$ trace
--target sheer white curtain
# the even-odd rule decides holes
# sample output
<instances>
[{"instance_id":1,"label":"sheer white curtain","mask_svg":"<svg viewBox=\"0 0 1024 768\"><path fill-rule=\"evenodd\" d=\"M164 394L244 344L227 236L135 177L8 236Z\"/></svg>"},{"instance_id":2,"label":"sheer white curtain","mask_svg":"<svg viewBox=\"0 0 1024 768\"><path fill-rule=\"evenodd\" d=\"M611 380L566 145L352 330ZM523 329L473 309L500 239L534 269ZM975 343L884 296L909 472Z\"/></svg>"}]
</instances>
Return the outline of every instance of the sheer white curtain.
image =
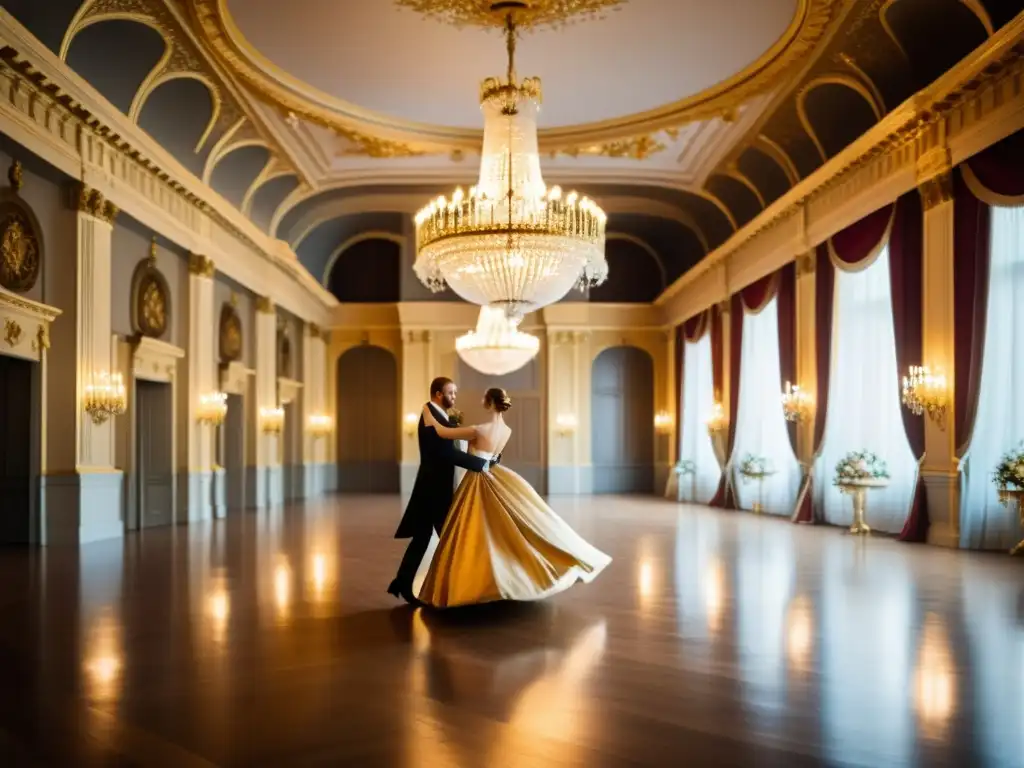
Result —
<instances>
[{"instance_id":1,"label":"sheer white curtain","mask_svg":"<svg viewBox=\"0 0 1024 768\"><path fill-rule=\"evenodd\" d=\"M852 521L852 502L832 485L836 464L848 451L871 450L887 463L891 478L888 488L869 491L866 510L866 523L883 532L900 533L909 513L917 478L917 463L910 448L902 421L892 313L888 247L884 247L868 268L852 272L836 269L831 373L824 445L815 466L816 492L824 501L824 517L828 523L848 526Z\"/></svg>"},{"instance_id":2,"label":"sheer white curtain","mask_svg":"<svg viewBox=\"0 0 1024 768\"><path fill-rule=\"evenodd\" d=\"M706 421L714 406L711 335L709 330L697 342L684 342L683 413L679 458L683 461L694 461L696 466L696 477L683 475L679 477L683 500L704 504L709 502L717 489L721 475L721 468L715 454L713 443L706 426Z\"/></svg>"},{"instance_id":3,"label":"sheer white curtain","mask_svg":"<svg viewBox=\"0 0 1024 768\"><path fill-rule=\"evenodd\" d=\"M966 548L997 549L1010 548L1024 536L1016 510L1000 505L992 478L992 473L1001 456L1024 440L1024 407L1019 399L1024 386L1024 209L993 207L991 213L991 260L986 325L978 408L970 446L966 457L961 508L961 546Z\"/></svg>"},{"instance_id":4,"label":"sheer white curtain","mask_svg":"<svg viewBox=\"0 0 1024 768\"><path fill-rule=\"evenodd\" d=\"M769 514L791 515L801 480L800 466L791 446L781 402L779 337L778 332L778 300L773 298L758 314L744 314L741 354L741 374L735 447L733 461L736 468L735 486L740 506L749 510L758 500ZM760 489L756 481L745 480L737 471L742 460L747 453L768 458L777 474L765 479Z\"/></svg>"}]
</instances>

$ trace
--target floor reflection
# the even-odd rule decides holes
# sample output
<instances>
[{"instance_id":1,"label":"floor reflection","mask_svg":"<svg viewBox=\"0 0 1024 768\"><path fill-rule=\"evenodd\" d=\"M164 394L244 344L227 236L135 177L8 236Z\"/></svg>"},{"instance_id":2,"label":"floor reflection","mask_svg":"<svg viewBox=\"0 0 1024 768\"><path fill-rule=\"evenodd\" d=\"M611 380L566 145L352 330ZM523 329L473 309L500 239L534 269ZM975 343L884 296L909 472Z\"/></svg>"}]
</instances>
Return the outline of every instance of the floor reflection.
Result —
<instances>
[{"instance_id":1,"label":"floor reflection","mask_svg":"<svg viewBox=\"0 0 1024 768\"><path fill-rule=\"evenodd\" d=\"M216 523L154 531L77 550L0 551L0 658L8 673L0 692L0 765L7 737L52 765L119 764L502 766L657 764L666 753L699 765L1014 766L1024 755L1024 593L1018 564L1007 558L906 546L885 538L854 539L838 529L794 526L781 519L685 507L644 499L596 499L555 508L615 561L597 581L537 605L499 605L441 613L407 608L383 592L403 544L390 538L400 509L395 501L380 497L236 516Z\"/></svg>"}]
</instances>

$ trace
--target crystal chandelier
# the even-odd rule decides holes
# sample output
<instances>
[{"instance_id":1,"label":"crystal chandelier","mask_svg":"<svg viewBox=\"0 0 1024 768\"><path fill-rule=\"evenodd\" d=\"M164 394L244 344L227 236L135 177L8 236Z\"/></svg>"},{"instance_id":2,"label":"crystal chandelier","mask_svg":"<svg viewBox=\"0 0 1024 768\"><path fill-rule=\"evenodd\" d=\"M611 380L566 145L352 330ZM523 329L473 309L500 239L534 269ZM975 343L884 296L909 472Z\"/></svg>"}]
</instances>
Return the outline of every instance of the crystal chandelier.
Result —
<instances>
[{"instance_id":1,"label":"crystal chandelier","mask_svg":"<svg viewBox=\"0 0 1024 768\"><path fill-rule=\"evenodd\" d=\"M458 187L450 199L439 196L416 214L417 259L413 267L419 279L436 293L447 285L462 298L474 304L501 308L509 318L522 318L524 314L561 300L574 285L582 290L605 281L608 271L604 253L606 215L593 201L574 192L565 193L557 186L548 189L542 179L538 149L536 118L541 98L541 83L536 77L517 82L514 66L516 26L512 11L504 18L508 60L507 79L489 78L481 83L480 100L485 119L479 182L466 193Z\"/></svg>"},{"instance_id":2,"label":"crystal chandelier","mask_svg":"<svg viewBox=\"0 0 1024 768\"><path fill-rule=\"evenodd\" d=\"M518 329L519 320L507 317L502 307L481 307L476 329L456 338L456 350L462 360L476 370L488 375L499 376L512 372L521 368L537 355L539 348L539 339Z\"/></svg>"}]
</instances>

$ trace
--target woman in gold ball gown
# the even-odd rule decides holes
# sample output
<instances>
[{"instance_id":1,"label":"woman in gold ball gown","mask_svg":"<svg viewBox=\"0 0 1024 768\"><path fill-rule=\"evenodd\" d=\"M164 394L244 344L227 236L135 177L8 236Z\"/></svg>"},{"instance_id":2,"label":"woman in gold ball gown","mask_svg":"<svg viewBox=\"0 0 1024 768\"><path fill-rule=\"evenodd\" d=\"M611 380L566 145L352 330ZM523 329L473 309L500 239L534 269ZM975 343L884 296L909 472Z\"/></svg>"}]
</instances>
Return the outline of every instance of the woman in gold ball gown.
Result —
<instances>
[{"instance_id":1,"label":"woman in gold ball gown","mask_svg":"<svg viewBox=\"0 0 1024 768\"><path fill-rule=\"evenodd\" d=\"M418 598L429 606L445 608L505 600L530 601L543 599L569 588L578 581L591 582L612 559L588 543L552 510L521 475L497 463L487 472L468 472L459 484L432 558L425 557L419 581ZM501 415L512 406L508 395L498 387L486 392L483 402L491 417L488 423L473 426L450 428L439 425L428 407L424 408L425 425L434 428L442 438L468 440L471 454L489 459L501 455L512 434Z\"/></svg>"}]
</instances>

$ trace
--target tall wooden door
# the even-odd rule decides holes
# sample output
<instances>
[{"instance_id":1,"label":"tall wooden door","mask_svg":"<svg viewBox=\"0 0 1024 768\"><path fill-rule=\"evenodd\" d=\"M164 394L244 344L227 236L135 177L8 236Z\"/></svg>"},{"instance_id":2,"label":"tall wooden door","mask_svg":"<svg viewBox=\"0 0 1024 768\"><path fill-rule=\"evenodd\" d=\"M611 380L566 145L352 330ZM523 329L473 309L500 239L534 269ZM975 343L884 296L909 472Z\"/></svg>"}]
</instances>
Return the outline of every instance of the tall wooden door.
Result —
<instances>
[{"instance_id":1,"label":"tall wooden door","mask_svg":"<svg viewBox=\"0 0 1024 768\"><path fill-rule=\"evenodd\" d=\"M7 543L29 543L37 538L35 515L35 479L39 446L34 426L34 415L37 410L33 405L34 363L0 354L0 501L0 541Z\"/></svg>"},{"instance_id":2,"label":"tall wooden door","mask_svg":"<svg viewBox=\"0 0 1024 768\"><path fill-rule=\"evenodd\" d=\"M227 415L221 428L223 443L223 464L225 472L226 494L226 505L229 513L243 511L245 507L245 409L245 399L240 395L229 395L227 401Z\"/></svg>"},{"instance_id":3,"label":"tall wooden door","mask_svg":"<svg viewBox=\"0 0 1024 768\"><path fill-rule=\"evenodd\" d=\"M337 429L338 487L340 492L357 493L398 493L400 488L399 467L399 411L397 362L391 352L379 347L365 345L347 350L337 362Z\"/></svg>"},{"instance_id":4,"label":"tall wooden door","mask_svg":"<svg viewBox=\"0 0 1024 768\"><path fill-rule=\"evenodd\" d=\"M170 384L136 380L136 470L140 527L144 528L171 525L174 521L173 466L172 443L173 416L171 395L172 389Z\"/></svg>"},{"instance_id":5,"label":"tall wooden door","mask_svg":"<svg viewBox=\"0 0 1024 768\"><path fill-rule=\"evenodd\" d=\"M651 493L654 487L654 384L653 361L647 353L635 347L615 347L603 351L594 362L592 370L592 413L591 432L594 493Z\"/></svg>"}]
</instances>

